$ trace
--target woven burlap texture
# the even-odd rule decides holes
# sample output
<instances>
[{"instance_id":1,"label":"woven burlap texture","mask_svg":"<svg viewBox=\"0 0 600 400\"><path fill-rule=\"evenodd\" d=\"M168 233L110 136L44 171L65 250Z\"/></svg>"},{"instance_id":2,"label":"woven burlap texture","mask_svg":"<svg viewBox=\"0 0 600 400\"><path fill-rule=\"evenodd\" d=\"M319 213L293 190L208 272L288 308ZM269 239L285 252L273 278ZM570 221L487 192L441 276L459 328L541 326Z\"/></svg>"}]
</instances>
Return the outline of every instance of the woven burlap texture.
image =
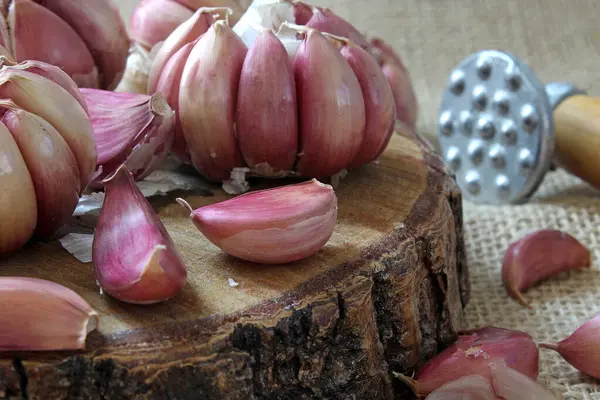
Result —
<instances>
[{"instance_id":1,"label":"woven burlap texture","mask_svg":"<svg viewBox=\"0 0 600 400\"><path fill-rule=\"evenodd\" d=\"M537 340L561 340L586 320L600 313L600 213L600 194L561 170L546 176L544 183L532 201L522 206L492 207L464 204L465 237L472 278L473 297L466 311L469 326L494 325L527 331ZM529 64L543 83L555 80L575 82L581 88L600 95L600 30L598 26L598 2L587 0L373 0L367 2L352 0L306 0L310 3L329 7L368 34L380 36L389 41L401 55L410 71L420 106L419 131L435 142L435 130L441 93L451 70L460 60L473 52L487 48L501 49L514 53ZM569 232L593 250L595 264L590 269L561 275L530 290L526 295L532 302L533 309L529 310L508 299L501 283L500 272L502 258L509 243L521 237L524 232L539 228L558 228ZM600 400L600 382L581 375L553 352L541 351L540 381L565 399ZM117 0L126 19L137 0Z\"/></svg>"}]
</instances>

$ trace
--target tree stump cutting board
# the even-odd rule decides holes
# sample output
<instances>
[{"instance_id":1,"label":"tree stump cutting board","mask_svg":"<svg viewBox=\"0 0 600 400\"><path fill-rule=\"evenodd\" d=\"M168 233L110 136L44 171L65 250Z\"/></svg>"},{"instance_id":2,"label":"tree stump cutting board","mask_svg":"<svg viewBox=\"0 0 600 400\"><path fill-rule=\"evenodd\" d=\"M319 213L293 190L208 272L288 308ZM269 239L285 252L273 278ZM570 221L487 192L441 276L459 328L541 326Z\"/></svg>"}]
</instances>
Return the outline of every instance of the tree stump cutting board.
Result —
<instances>
[{"instance_id":1,"label":"tree stump cutting board","mask_svg":"<svg viewBox=\"0 0 600 400\"><path fill-rule=\"evenodd\" d=\"M409 372L455 339L470 292L463 245L461 195L452 178L448 176L441 162L417 137L401 132L395 135L379 161L351 172L336 189L339 201L338 225L330 241L315 257L285 266L263 266L227 257L198 233L184 210L171 198L154 205L181 252L189 269L188 285L181 294L167 303L151 306L136 306L120 303L101 293L95 282L92 264L79 263L56 242L33 245L0 262L0 275L30 276L56 281L80 293L100 314L100 329L89 335L85 352L0 353L0 398L57 399L378 399L406 398L404 388L391 377L391 371ZM213 196L189 195L185 197L194 208L229 197L215 185ZM240 284L231 288L229 277Z\"/></svg>"}]
</instances>

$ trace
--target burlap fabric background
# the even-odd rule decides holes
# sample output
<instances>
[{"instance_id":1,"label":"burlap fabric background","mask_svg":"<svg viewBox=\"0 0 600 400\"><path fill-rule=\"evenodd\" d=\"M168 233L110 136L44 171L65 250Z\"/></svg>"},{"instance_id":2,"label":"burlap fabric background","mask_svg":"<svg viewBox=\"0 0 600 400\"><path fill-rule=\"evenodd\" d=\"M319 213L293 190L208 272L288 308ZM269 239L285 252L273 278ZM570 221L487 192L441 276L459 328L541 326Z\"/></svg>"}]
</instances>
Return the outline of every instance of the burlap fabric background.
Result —
<instances>
[{"instance_id":1,"label":"burlap fabric background","mask_svg":"<svg viewBox=\"0 0 600 400\"><path fill-rule=\"evenodd\" d=\"M493 325L527 331L536 339L546 341L563 339L583 322L600 313L600 250L600 193L561 170L547 175L541 188L530 202L522 206L488 207L465 204L465 235L472 278L472 299L467 311L467 320L470 326ZM496 48L513 52L529 64L543 83L554 80L571 81L592 94L600 95L600 35L598 2L591 0L374 0L368 1L343 0L313 0L316 4L328 6L369 34L383 36L400 52L411 73L421 108L419 123L420 132L432 139L441 92L452 67L469 53L486 48ZM500 279L501 260L508 244L529 230L546 227L563 229L579 239L594 251L594 265L591 269L562 275L529 291L526 296L532 300L533 310L525 309L507 298ZM583 376L552 352L541 351L540 382L565 399L600 400L600 382ZM126 19L136 0L115 0L121 7Z\"/></svg>"}]
</instances>

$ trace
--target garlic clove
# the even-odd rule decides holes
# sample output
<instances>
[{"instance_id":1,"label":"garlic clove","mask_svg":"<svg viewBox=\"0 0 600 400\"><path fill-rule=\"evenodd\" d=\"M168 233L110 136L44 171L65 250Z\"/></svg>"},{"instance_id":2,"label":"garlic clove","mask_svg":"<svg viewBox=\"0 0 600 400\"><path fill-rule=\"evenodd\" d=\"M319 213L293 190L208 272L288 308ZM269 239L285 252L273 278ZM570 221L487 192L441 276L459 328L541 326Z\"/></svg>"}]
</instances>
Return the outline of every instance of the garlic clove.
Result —
<instances>
[{"instance_id":1,"label":"garlic clove","mask_svg":"<svg viewBox=\"0 0 600 400\"><path fill-rule=\"evenodd\" d=\"M415 129L418 116L418 104L412 83L408 72L397 65L392 63L384 63L381 67L383 73L386 77L394 95L397 119L403 123L411 130Z\"/></svg>"},{"instance_id":2,"label":"garlic clove","mask_svg":"<svg viewBox=\"0 0 600 400\"><path fill-rule=\"evenodd\" d=\"M192 42L185 45L171 57L164 67L156 88L157 92L162 93L170 106L176 111L179 107L179 99L180 83L185 65L196 42ZM191 160L189 152L181 126L179 112L174 115L174 138L172 148L172 152L183 162L187 164L191 164Z\"/></svg>"},{"instance_id":3,"label":"garlic clove","mask_svg":"<svg viewBox=\"0 0 600 400\"><path fill-rule=\"evenodd\" d=\"M101 182L103 178L113 173L124 163L130 171L136 180L141 180L154 171L170 151L173 141L174 112L169 106L161 94L157 93L151 96L139 94L119 93L95 89L82 88L81 91L88 105L96 144L98 151L98 165L102 167L102 172L89 186L93 188L98 188L102 186Z\"/></svg>"},{"instance_id":4,"label":"garlic clove","mask_svg":"<svg viewBox=\"0 0 600 400\"><path fill-rule=\"evenodd\" d=\"M68 223L78 203L80 190L80 181L78 165L75 158L68 145L58 131L46 121L32 113L25 111L9 100L0 100L0 108L4 109L2 121L11 133L20 150L22 156L28 168L35 190L35 194L37 201L37 220L36 235L43 239L48 239L61 227Z\"/></svg>"},{"instance_id":5,"label":"garlic clove","mask_svg":"<svg viewBox=\"0 0 600 400\"><path fill-rule=\"evenodd\" d=\"M44 7L56 14L73 28L81 38L89 50L98 68L100 88L110 90L116 88L123 76L130 47L130 41L126 27L118 9L112 0L99 1L95 0L43 0ZM73 53L69 53L69 58L73 60ZM98 85L90 85L85 87L97 87Z\"/></svg>"},{"instance_id":6,"label":"garlic clove","mask_svg":"<svg viewBox=\"0 0 600 400\"><path fill-rule=\"evenodd\" d=\"M152 62L148 80L148 94L154 93L157 89L157 86L164 69L169 60L185 45L195 41L207 31L214 22L214 18L210 15L210 9L202 8L194 13L189 19L178 26L165 40L156 54Z\"/></svg>"},{"instance_id":7,"label":"garlic clove","mask_svg":"<svg viewBox=\"0 0 600 400\"><path fill-rule=\"evenodd\" d=\"M0 61L1 66L9 66L14 69L18 70L22 70L42 76L53 81L62 87L73 97L77 100L87 113L87 105L79 89L76 84L70 76L60 68L40 61L30 60L21 63L17 63L3 57Z\"/></svg>"},{"instance_id":8,"label":"garlic clove","mask_svg":"<svg viewBox=\"0 0 600 400\"><path fill-rule=\"evenodd\" d=\"M249 168L258 168L266 174L270 171L275 175L279 171L293 170L298 146L298 123L296 93L292 65L284 46L270 30L264 30L249 50L243 65L238 91L236 129L241 151Z\"/></svg>"},{"instance_id":9,"label":"garlic clove","mask_svg":"<svg viewBox=\"0 0 600 400\"><path fill-rule=\"evenodd\" d=\"M494 362L502 362L533 379L537 379L539 367L539 351L531 336L523 332L493 327L487 327L461 332L457 341L424 364L419 370L413 379L397 374L395 376L409 386L417 396L426 396L446 383L470 375L479 375L489 378L489 363Z\"/></svg>"},{"instance_id":10,"label":"garlic clove","mask_svg":"<svg viewBox=\"0 0 600 400\"><path fill-rule=\"evenodd\" d=\"M483 377L478 375L470 375L448 382L427 396L425 400L498 400L489 381Z\"/></svg>"},{"instance_id":11,"label":"garlic clove","mask_svg":"<svg viewBox=\"0 0 600 400\"><path fill-rule=\"evenodd\" d=\"M350 23L334 13L329 8L314 7L312 11L313 13L311 18L305 25L321 32L343 37L348 39L365 49L369 49L369 44L363 34L361 33Z\"/></svg>"},{"instance_id":12,"label":"garlic clove","mask_svg":"<svg viewBox=\"0 0 600 400\"><path fill-rule=\"evenodd\" d=\"M36 60L59 66L80 86L97 86L98 77L94 61L85 43L75 31L62 19L45 7L30 0L14 0L9 7L8 21L14 45L13 54L17 61Z\"/></svg>"},{"instance_id":13,"label":"garlic clove","mask_svg":"<svg viewBox=\"0 0 600 400\"><path fill-rule=\"evenodd\" d=\"M395 64L403 70L407 70L405 65L398 54L394 50L391 45L390 45L381 38L377 37L372 37L369 43L370 45L370 50L375 58L381 63L379 64L387 63L391 63Z\"/></svg>"},{"instance_id":14,"label":"garlic clove","mask_svg":"<svg viewBox=\"0 0 600 400\"><path fill-rule=\"evenodd\" d=\"M600 379L600 314L584 323L578 328L567 338L557 343L540 343L539 347L553 350L557 352L570 364L578 370L586 374L595 378Z\"/></svg>"},{"instance_id":15,"label":"garlic clove","mask_svg":"<svg viewBox=\"0 0 600 400\"><path fill-rule=\"evenodd\" d=\"M4 305L0 311L0 351L44 351L75 350L84 349L87 335L98 327L99 319L98 315L85 300L72 290L56 283L40 279L20 277L0 277L0 303Z\"/></svg>"},{"instance_id":16,"label":"garlic clove","mask_svg":"<svg viewBox=\"0 0 600 400\"><path fill-rule=\"evenodd\" d=\"M20 150L11 134L4 124L0 122L0 188L0 222L0 254L10 252L22 247L32 236L36 227L37 219L37 212L36 197L32 179Z\"/></svg>"},{"instance_id":17,"label":"garlic clove","mask_svg":"<svg viewBox=\"0 0 600 400\"><path fill-rule=\"evenodd\" d=\"M208 180L218 181L228 179L233 168L246 166L238 146L234 128L237 93L241 71L247 49L242 41L224 21L216 21L198 41L192 50L184 69L180 85L179 108L181 125L185 140L190 151L192 164Z\"/></svg>"},{"instance_id":18,"label":"garlic clove","mask_svg":"<svg viewBox=\"0 0 600 400\"><path fill-rule=\"evenodd\" d=\"M297 0L293 0L294 14L294 23L298 25L306 25L313 15L313 11L311 6L301 1Z\"/></svg>"},{"instance_id":19,"label":"garlic clove","mask_svg":"<svg viewBox=\"0 0 600 400\"><path fill-rule=\"evenodd\" d=\"M359 81L349 65L333 45L320 32L309 28L305 39L298 51L293 66L299 102L300 136L300 154L296 170L300 175L319 178L335 174L346 168L357 155L365 134L365 105Z\"/></svg>"},{"instance_id":20,"label":"garlic clove","mask_svg":"<svg viewBox=\"0 0 600 400\"><path fill-rule=\"evenodd\" d=\"M155 45L164 40L180 25L190 18L194 14L191 10L180 4L171 0L141 0L131 16L129 23L129 27L130 37L147 49L151 49Z\"/></svg>"},{"instance_id":21,"label":"garlic clove","mask_svg":"<svg viewBox=\"0 0 600 400\"><path fill-rule=\"evenodd\" d=\"M334 230L337 219L337 199L332 187L321 183L314 179L307 182L247 193L229 200L192 210L191 206L181 198L176 200L188 210L193 221L200 232L210 241L226 253L235 257L252 262L271 264L287 263L307 258L319 251L329 240Z\"/></svg>"},{"instance_id":22,"label":"garlic clove","mask_svg":"<svg viewBox=\"0 0 600 400\"><path fill-rule=\"evenodd\" d=\"M106 195L100 213L94 237L92 257L97 279L103 290L120 301L136 304L149 304L168 300L177 294L185 285L187 277L187 271L179 253L169 234L152 207L140 191L127 167L121 165L113 175L104 181Z\"/></svg>"},{"instance_id":23,"label":"garlic clove","mask_svg":"<svg viewBox=\"0 0 600 400\"><path fill-rule=\"evenodd\" d=\"M501 363L490 363L489 367L492 385L495 393L499 399L508 400L520 400L524 399L539 400L556 400L556 398L537 382L530 377L512 368L508 367Z\"/></svg>"},{"instance_id":24,"label":"garlic clove","mask_svg":"<svg viewBox=\"0 0 600 400\"><path fill-rule=\"evenodd\" d=\"M505 254L502 269L502 279L508 293L522 305L530 306L521 293L541 281L562 272L591 266L591 252L569 234L558 230L544 229L533 232L510 244Z\"/></svg>"},{"instance_id":25,"label":"garlic clove","mask_svg":"<svg viewBox=\"0 0 600 400\"><path fill-rule=\"evenodd\" d=\"M0 97L9 98L25 110L37 115L53 125L66 141L78 162L81 182L81 188L85 188L94 175L96 166L97 152L91 123L85 110L67 91L52 81L44 77L30 72L9 67L4 67L0 72Z\"/></svg>"},{"instance_id":26,"label":"garlic clove","mask_svg":"<svg viewBox=\"0 0 600 400\"><path fill-rule=\"evenodd\" d=\"M357 167L375 160L385 149L394 131L395 117L395 105L392 91L377 62L367 51L350 41L346 41L342 48L341 53L355 73L361 87L365 104L366 120L365 136L360 148L359 152L350 165L352 167Z\"/></svg>"}]
</instances>

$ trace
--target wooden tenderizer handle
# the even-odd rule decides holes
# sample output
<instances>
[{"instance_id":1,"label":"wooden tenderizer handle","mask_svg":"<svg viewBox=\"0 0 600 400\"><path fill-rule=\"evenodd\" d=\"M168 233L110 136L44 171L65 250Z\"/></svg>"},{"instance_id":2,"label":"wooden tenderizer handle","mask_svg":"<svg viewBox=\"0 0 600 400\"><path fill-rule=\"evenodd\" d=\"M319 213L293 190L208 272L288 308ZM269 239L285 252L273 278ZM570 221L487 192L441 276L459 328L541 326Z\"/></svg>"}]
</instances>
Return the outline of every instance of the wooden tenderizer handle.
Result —
<instances>
[{"instance_id":1,"label":"wooden tenderizer handle","mask_svg":"<svg viewBox=\"0 0 600 400\"><path fill-rule=\"evenodd\" d=\"M554 111L554 127L556 149L555 154L556 164L600 190L600 98L596 98L585 95L573 95L562 101Z\"/></svg>"}]
</instances>

